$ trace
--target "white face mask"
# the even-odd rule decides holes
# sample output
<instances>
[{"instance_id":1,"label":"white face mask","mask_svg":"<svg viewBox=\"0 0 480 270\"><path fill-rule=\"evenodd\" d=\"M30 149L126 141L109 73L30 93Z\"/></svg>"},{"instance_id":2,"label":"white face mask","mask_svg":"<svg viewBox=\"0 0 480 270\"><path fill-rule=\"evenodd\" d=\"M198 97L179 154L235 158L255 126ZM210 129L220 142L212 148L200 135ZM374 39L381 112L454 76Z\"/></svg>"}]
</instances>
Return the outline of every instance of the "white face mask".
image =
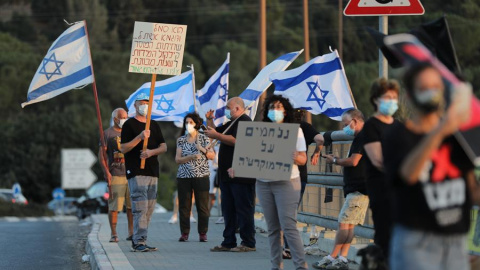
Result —
<instances>
[{"instance_id":1,"label":"white face mask","mask_svg":"<svg viewBox=\"0 0 480 270\"><path fill-rule=\"evenodd\" d=\"M148 111L148 104L143 104L139 106L138 109L139 114L143 116L146 116Z\"/></svg>"},{"instance_id":2,"label":"white face mask","mask_svg":"<svg viewBox=\"0 0 480 270\"><path fill-rule=\"evenodd\" d=\"M127 120L128 119L119 119L119 123L118 124L119 128L122 128L124 124Z\"/></svg>"},{"instance_id":3,"label":"white face mask","mask_svg":"<svg viewBox=\"0 0 480 270\"><path fill-rule=\"evenodd\" d=\"M195 132L196 130L194 125L192 124L186 124L186 134L191 134Z\"/></svg>"}]
</instances>

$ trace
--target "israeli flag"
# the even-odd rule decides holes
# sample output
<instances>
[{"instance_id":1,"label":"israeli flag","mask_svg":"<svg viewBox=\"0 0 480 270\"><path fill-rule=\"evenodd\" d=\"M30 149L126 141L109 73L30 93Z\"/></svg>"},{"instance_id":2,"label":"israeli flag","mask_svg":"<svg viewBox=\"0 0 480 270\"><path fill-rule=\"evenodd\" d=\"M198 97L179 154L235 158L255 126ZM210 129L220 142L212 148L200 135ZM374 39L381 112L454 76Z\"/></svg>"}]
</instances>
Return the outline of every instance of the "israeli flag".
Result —
<instances>
[{"instance_id":1,"label":"israeli flag","mask_svg":"<svg viewBox=\"0 0 480 270\"><path fill-rule=\"evenodd\" d=\"M76 23L70 27L53 43L36 72L29 87L27 97L27 101L21 104L22 108L30 104L50 99L67 91L75 88L79 88L93 82L94 81L87 33L84 21Z\"/></svg>"},{"instance_id":2,"label":"israeli flag","mask_svg":"<svg viewBox=\"0 0 480 270\"><path fill-rule=\"evenodd\" d=\"M203 88L197 91L196 95L199 105L197 109L199 113L202 117L210 110L214 110L214 124L217 126L223 125L223 123L227 121L225 114L226 105L228 100L229 72L229 65L230 53L228 53L225 61L219 69L212 75Z\"/></svg>"},{"instance_id":3,"label":"israeli flag","mask_svg":"<svg viewBox=\"0 0 480 270\"><path fill-rule=\"evenodd\" d=\"M334 120L341 121L341 116L344 111L354 107L354 102L344 70L343 65L336 50L334 52L317 57L297 68L286 71L274 73L270 77L275 86L274 94L283 96L288 98L294 107L304 109L314 114L323 114Z\"/></svg>"},{"instance_id":4,"label":"israeli flag","mask_svg":"<svg viewBox=\"0 0 480 270\"><path fill-rule=\"evenodd\" d=\"M192 71L188 71L181 74L162 81L157 81L155 84L151 115L151 120L162 121L166 121L183 122L185 115L191 112L194 112L194 97L193 88ZM150 95L150 91L151 83L149 82L144 84L125 100L128 111L128 116L131 117L135 116L136 111L134 105L136 96L142 93L148 96Z\"/></svg>"},{"instance_id":5,"label":"israeli flag","mask_svg":"<svg viewBox=\"0 0 480 270\"><path fill-rule=\"evenodd\" d=\"M250 117L254 119L256 114L258 103L258 99L267 89L272 83L269 78L271 74L276 72L283 71L303 52L303 48L302 50L285 54L279 57L263 68L258 74L252 82L248 85L247 89L242 92L239 96L244 100L245 106L250 109L247 112Z\"/></svg>"}]
</instances>

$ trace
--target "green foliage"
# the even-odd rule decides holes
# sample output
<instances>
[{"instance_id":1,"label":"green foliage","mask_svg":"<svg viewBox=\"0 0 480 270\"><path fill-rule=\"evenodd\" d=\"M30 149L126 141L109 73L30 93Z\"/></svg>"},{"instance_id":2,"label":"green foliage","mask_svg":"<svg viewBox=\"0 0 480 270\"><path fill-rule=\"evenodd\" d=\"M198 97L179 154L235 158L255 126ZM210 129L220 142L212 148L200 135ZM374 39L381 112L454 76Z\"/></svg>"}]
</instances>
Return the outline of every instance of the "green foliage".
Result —
<instances>
[{"instance_id":1,"label":"green foliage","mask_svg":"<svg viewBox=\"0 0 480 270\"><path fill-rule=\"evenodd\" d=\"M53 216L55 214L44 205L34 203L30 203L27 205L13 203L0 200L0 217L6 216L27 217Z\"/></svg>"},{"instance_id":2,"label":"green foliage","mask_svg":"<svg viewBox=\"0 0 480 270\"><path fill-rule=\"evenodd\" d=\"M25 194L31 201L44 202L49 201L52 189L60 185L60 153L62 148L90 148L95 154L98 150L98 128L91 85L80 90L70 91L52 99L21 109L20 104L25 101L30 82L46 52L53 42L67 27L63 19L72 22L86 19L88 26L92 55L103 124L103 128L107 128L113 108L126 106L124 100L141 85L151 79L151 75L128 72L132 34L135 20L188 25L186 45L182 71L188 70L187 65L194 64L197 90L201 88L230 52L230 96L238 96L258 73L258 1L238 0L164 0L160 1L148 0L89 0L85 1L63 0L19 0L0 4L5 15L0 23L0 65L0 111L2 118L0 125L0 146L3 150L0 156L0 187L10 187L15 181L21 184ZM473 85L476 94L480 96L480 63L480 25L477 20L480 15L480 2L471 0L453 1L423 1L427 13L423 16L389 16L389 33L406 32L422 23L434 20L446 13L464 77ZM357 106L368 117L374 112L369 100L371 82L378 77L378 49L364 27L378 28L378 17L343 17L343 62ZM301 1L268 0L267 5L267 60L271 61L282 54L303 48L303 18ZM309 0L310 58L315 57L339 48L338 32L339 24L338 1L328 0ZM179 129L169 122L160 122L161 127L167 142L168 152L160 156L161 174L159 181L159 202L171 209L172 194L175 189L177 165L174 161L176 139L179 135ZM339 124L322 115L313 116L313 125L320 131L339 129ZM289 68L298 67L305 61L302 54ZM402 108L397 115L403 118L409 111ZM98 176L102 176L98 164L93 167ZM391 77L396 77L399 70L390 70ZM168 77L158 76L157 81Z\"/></svg>"}]
</instances>

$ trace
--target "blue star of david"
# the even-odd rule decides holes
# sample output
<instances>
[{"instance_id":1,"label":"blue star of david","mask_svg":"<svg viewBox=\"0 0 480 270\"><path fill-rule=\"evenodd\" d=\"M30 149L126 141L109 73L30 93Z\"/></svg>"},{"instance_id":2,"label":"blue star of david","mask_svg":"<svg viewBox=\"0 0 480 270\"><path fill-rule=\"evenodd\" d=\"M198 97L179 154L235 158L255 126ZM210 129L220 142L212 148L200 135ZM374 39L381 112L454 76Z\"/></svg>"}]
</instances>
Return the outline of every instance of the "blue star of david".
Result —
<instances>
[{"instance_id":1,"label":"blue star of david","mask_svg":"<svg viewBox=\"0 0 480 270\"><path fill-rule=\"evenodd\" d=\"M223 100L225 102L226 102L227 96L228 95L227 92L227 85L226 83L224 84L220 84L220 86L223 90L224 88L224 94L219 96L219 98Z\"/></svg>"},{"instance_id":2,"label":"blue star of david","mask_svg":"<svg viewBox=\"0 0 480 270\"><path fill-rule=\"evenodd\" d=\"M322 90L318 81L318 80L315 82L307 82L307 84L310 90L310 93L306 101L316 101L321 109L323 109L323 105L324 105L326 101L325 98L329 92L330 91ZM321 94L321 98L318 97L316 93L316 89L318 88Z\"/></svg>"},{"instance_id":3,"label":"blue star of david","mask_svg":"<svg viewBox=\"0 0 480 270\"><path fill-rule=\"evenodd\" d=\"M39 74L44 74L48 81L54 75L62 75L60 68L64 63L64 61L58 61L56 58L55 53L52 53L49 58L44 58L42 62L42 66L39 72ZM46 67L49 62L50 62L54 63L55 67L56 68L52 71L54 72L48 72Z\"/></svg>"},{"instance_id":4,"label":"blue star of david","mask_svg":"<svg viewBox=\"0 0 480 270\"><path fill-rule=\"evenodd\" d=\"M162 95L160 99L154 100L157 104L157 110L163 111L164 113L168 113L173 110L175 110L176 109L172 106L173 100L168 100ZM167 108L163 108L162 105L162 103L166 103L167 104Z\"/></svg>"}]
</instances>

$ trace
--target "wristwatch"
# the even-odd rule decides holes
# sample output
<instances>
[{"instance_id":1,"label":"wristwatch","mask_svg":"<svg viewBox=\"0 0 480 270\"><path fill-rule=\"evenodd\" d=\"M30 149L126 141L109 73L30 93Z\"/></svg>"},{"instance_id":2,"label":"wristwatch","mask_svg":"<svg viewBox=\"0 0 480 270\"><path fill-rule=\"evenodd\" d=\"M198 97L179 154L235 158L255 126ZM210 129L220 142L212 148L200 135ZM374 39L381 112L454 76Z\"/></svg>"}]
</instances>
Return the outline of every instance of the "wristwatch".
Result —
<instances>
[{"instance_id":1,"label":"wristwatch","mask_svg":"<svg viewBox=\"0 0 480 270\"><path fill-rule=\"evenodd\" d=\"M335 156L333 159L333 164L337 164L337 158Z\"/></svg>"}]
</instances>

